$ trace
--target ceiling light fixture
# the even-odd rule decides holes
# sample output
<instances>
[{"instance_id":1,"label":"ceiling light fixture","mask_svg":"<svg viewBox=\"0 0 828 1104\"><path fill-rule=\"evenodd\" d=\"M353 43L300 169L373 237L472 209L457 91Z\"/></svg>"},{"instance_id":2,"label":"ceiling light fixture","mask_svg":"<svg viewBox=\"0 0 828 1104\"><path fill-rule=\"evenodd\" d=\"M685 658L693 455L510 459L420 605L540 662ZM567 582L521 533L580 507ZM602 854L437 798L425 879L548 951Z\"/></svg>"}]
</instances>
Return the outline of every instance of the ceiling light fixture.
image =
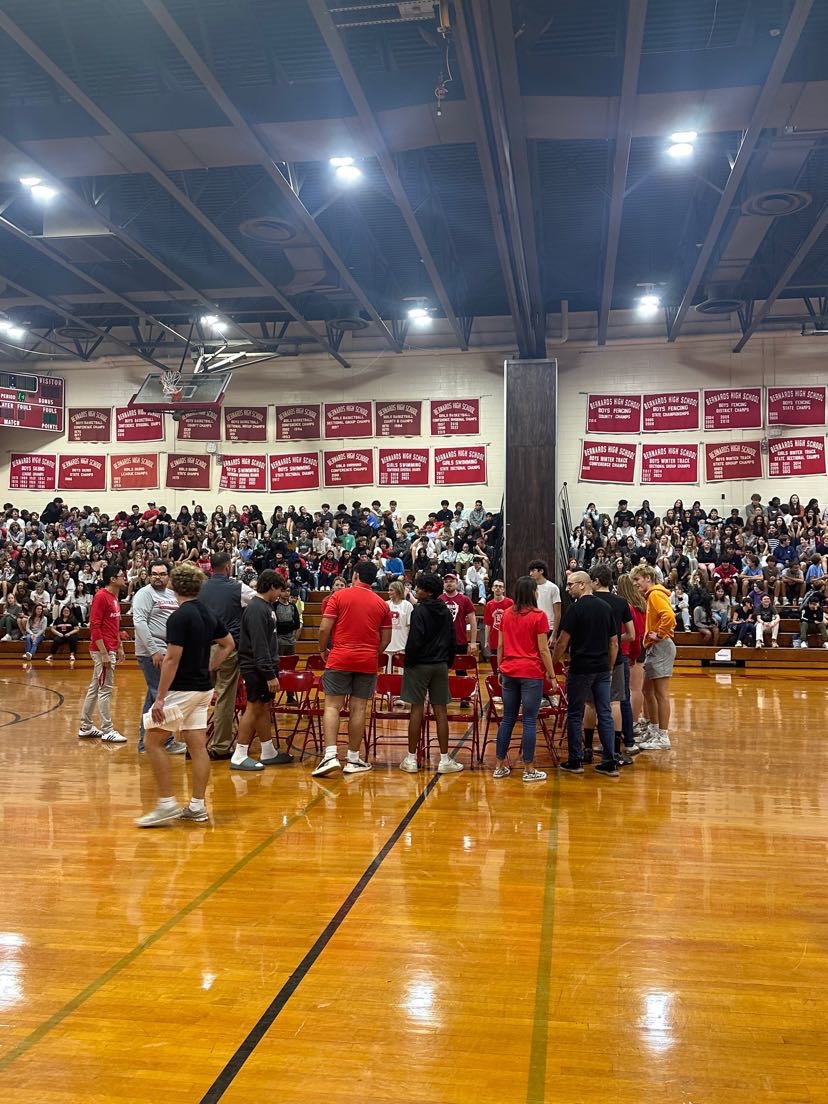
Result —
<instances>
[{"instance_id":1,"label":"ceiling light fixture","mask_svg":"<svg viewBox=\"0 0 828 1104\"><path fill-rule=\"evenodd\" d=\"M20 178L20 184L25 187L32 188L42 183L42 179L40 177L31 176Z\"/></svg>"},{"instance_id":2,"label":"ceiling light fixture","mask_svg":"<svg viewBox=\"0 0 828 1104\"><path fill-rule=\"evenodd\" d=\"M698 132L694 130L690 130L686 131L681 131L673 132L670 136L670 141L673 143L695 143L698 137Z\"/></svg>"},{"instance_id":3,"label":"ceiling light fixture","mask_svg":"<svg viewBox=\"0 0 828 1104\"><path fill-rule=\"evenodd\" d=\"M429 315L427 308L420 306L416 306L408 309L408 318L411 320L420 320L428 317Z\"/></svg>"},{"instance_id":4,"label":"ceiling light fixture","mask_svg":"<svg viewBox=\"0 0 828 1104\"><path fill-rule=\"evenodd\" d=\"M42 202L50 202L59 194L57 190L45 184L38 184L31 187L31 193L32 197Z\"/></svg>"},{"instance_id":5,"label":"ceiling light fixture","mask_svg":"<svg viewBox=\"0 0 828 1104\"><path fill-rule=\"evenodd\" d=\"M361 169L357 166L353 164L344 164L336 167L335 172L337 179L341 182L349 184L354 183L361 178L363 174Z\"/></svg>"},{"instance_id":6,"label":"ceiling light fixture","mask_svg":"<svg viewBox=\"0 0 828 1104\"><path fill-rule=\"evenodd\" d=\"M335 168L349 166L354 164L354 158L349 156L339 156L337 157L332 157L328 160L330 165Z\"/></svg>"},{"instance_id":7,"label":"ceiling light fixture","mask_svg":"<svg viewBox=\"0 0 828 1104\"><path fill-rule=\"evenodd\" d=\"M694 144L688 143L674 143L668 147L666 151L668 155L675 160L683 160L692 156L695 150Z\"/></svg>"},{"instance_id":8,"label":"ceiling light fixture","mask_svg":"<svg viewBox=\"0 0 828 1104\"><path fill-rule=\"evenodd\" d=\"M6 332L8 337L17 341L21 340L26 336L26 332L23 328L12 326Z\"/></svg>"},{"instance_id":9,"label":"ceiling light fixture","mask_svg":"<svg viewBox=\"0 0 828 1104\"><path fill-rule=\"evenodd\" d=\"M650 292L640 296L637 300L637 313L640 318L649 318L656 315L661 305L661 298L657 293Z\"/></svg>"}]
</instances>

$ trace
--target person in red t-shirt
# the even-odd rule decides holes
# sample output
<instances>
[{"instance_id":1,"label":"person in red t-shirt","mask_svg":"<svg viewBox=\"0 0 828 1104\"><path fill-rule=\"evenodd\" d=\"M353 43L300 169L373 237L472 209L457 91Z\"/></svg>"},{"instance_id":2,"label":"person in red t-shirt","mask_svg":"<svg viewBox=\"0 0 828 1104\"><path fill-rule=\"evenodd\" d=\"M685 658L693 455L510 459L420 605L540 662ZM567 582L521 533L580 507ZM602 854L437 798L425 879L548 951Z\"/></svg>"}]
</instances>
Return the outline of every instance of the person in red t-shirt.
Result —
<instances>
[{"instance_id":1,"label":"person in red t-shirt","mask_svg":"<svg viewBox=\"0 0 828 1104\"><path fill-rule=\"evenodd\" d=\"M498 674L497 653L500 627L504 611L514 605L511 598L505 597L505 583L500 580L495 580L492 585L492 589L494 597L486 603L484 614L485 646L488 653L493 673Z\"/></svg>"},{"instance_id":2,"label":"person in red t-shirt","mask_svg":"<svg viewBox=\"0 0 828 1104\"><path fill-rule=\"evenodd\" d=\"M116 663L124 661L124 652L120 634L120 592L126 585L125 571L120 566L112 565L104 568L103 575L104 586L95 593L90 609L90 651L93 661L93 672L85 700L78 732L79 738L94 738L113 743L126 743L126 738L113 727L110 710ZM93 713L97 705L101 725L98 729L93 723Z\"/></svg>"},{"instance_id":3,"label":"person in red t-shirt","mask_svg":"<svg viewBox=\"0 0 828 1104\"><path fill-rule=\"evenodd\" d=\"M522 704L523 718L522 756L524 767L523 778L524 782L543 782L547 773L536 769L534 764L537 718L543 693L544 675L551 680L554 676L554 667L548 644L548 617L537 605L537 584L530 576L523 576L517 580L513 607L503 611L497 657L502 688L503 716L497 732L495 779L510 775L510 769L505 762L516 721Z\"/></svg>"},{"instance_id":4,"label":"person in red t-shirt","mask_svg":"<svg viewBox=\"0 0 828 1104\"><path fill-rule=\"evenodd\" d=\"M318 648L327 661L322 680L325 697L323 724L325 743L324 756L313 772L316 777L341 769L337 748L341 712L349 696L349 748L343 773L352 774L369 771L372 767L359 756L359 747L364 739L366 708L374 693L378 669L391 638L392 625L390 609L385 601L371 589L377 575L377 565L370 561L360 561L355 568L355 577L351 587L332 593L321 618ZM335 627L335 641L330 639Z\"/></svg>"}]
</instances>

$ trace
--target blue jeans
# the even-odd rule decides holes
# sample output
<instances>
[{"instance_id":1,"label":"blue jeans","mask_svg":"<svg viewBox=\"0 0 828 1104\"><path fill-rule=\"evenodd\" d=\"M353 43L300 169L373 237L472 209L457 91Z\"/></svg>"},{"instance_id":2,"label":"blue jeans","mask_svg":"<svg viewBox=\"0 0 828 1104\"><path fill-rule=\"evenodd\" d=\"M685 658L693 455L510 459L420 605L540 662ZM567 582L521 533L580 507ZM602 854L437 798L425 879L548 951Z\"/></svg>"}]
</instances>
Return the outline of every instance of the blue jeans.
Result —
<instances>
[{"instance_id":1,"label":"blue jeans","mask_svg":"<svg viewBox=\"0 0 828 1104\"><path fill-rule=\"evenodd\" d=\"M597 673L569 674L566 687L568 703L567 716L568 759L571 764L580 764L583 759L583 713L588 694L591 689L596 713L599 736L602 748L602 763L614 763L614 726L610 702L611 674L607 671Z\"/></svg>"},{"instance_id":2,"label":"blue jeans","mask_svg":"<svg viewBox=\"0 0 828 1104\"><path fill-rule=\"evenodd\" d=\"M34 656L36 653L39 645L43 638L44 634L40 633L32 634L27 632L24 637L24 652Z\"/></svg>"},{"instance_id":3,"label":"blue jeans","mask_svg":"<svg viewBox=\"0 0 828 1104\"><path fill-rule=\"evenodd\" d=\"M537 718L543 691L543 679L514 678L507 675L501 675L503 714L497 733L496 754L499 760L505 759L521 705L523 706L523 732L521 750L524 763L534 762L536 742Z\"/></svg>"},{"instance_id":4,"label":"blue jeans","mask_svg":"<svg viewBox=\"0 0 828 1104\"><path fill-rule=\"evenodd\" d=\"M628 656L623 655L625 696L624 700L619 703L622 723L623 742L625 747L631 747L635 744L633 727L634 721L630 696L630 664Z\"/></svg>"}]
</instances>

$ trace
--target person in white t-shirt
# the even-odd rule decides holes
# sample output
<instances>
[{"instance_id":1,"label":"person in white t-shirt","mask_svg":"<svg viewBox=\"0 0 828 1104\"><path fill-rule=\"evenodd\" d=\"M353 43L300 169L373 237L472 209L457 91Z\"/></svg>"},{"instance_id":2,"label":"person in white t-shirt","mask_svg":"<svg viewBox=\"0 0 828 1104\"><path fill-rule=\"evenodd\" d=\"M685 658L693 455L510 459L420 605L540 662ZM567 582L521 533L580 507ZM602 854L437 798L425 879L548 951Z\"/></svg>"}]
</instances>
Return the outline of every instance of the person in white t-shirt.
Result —
<instances>
[{"instance_id":1,"label":"person in white t-shirt","mask_svg":"<svg viewBox=\"0 0 828 1104\"><path fill-rule=\"evenodd\" d=\"M412 603L405 597L405 584L400 580L395 580L390 583L389 588L390 597L387 603L391 613L392 632L390 642L386 649L387 661L387 670L391 672L393 655L404 652L408 638L413 607Z\"/></svg>"},{"instance_id":2,"label":"person in white t-shirt","mask_svg":"<svg viewBox=\"0 0 828 1104\"><path fill-rule=\"evenodd\" d=\"M529 575L537 583L537 606L547 615L550 637L554 641L557 637L557 633L561 615L561 594L558 586L547 578L548 566L544 561L538 559L530 562L528 566Z\"/></svg>"}]
</instances>

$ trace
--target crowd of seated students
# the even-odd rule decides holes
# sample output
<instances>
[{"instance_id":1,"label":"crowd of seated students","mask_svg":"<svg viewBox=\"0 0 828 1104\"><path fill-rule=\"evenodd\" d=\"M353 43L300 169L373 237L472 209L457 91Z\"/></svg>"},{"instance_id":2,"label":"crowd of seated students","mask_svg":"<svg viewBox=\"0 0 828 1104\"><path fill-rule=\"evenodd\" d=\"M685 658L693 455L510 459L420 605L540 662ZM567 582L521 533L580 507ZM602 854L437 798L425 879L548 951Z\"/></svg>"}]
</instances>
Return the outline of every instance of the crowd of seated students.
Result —
<instances>
[{"instance_id":1,"label":"crowd of seated students","mask_svg":"<svg viewBox=\"0 0 828 1104\"><path fill-rule=\"evenodd\" d=\"M765 505L756 493L743 510L735 506L722 516L716 508L706 511L698 500L687 508L680 499L659 518L646 499L636 511L623 499L613 513L601 512L589 502L570 538L568 572L606 562L616 579L639 563L650 563L656 570L660 580L671 590L678 631L700 633L703 643L777 648L781 617L800 619L793 647L809 647L809 638L815 637L828 649L828 507L822 508L816 498L803 505L795 493L785 503L775 496Z\"/></svg>"},{"instance_id":2,"label":"crowd of seated students","mask_svg":"<svg viewBox=\"0 0 828 1104\"><path fill-rule=\"evenodd\" d=\"M89 606L107 565L117 563L125 568L127 581L126 601L148 582L148 565L157 557L172 564L188 558L209 573L212 553L228 551L235 577L250 583L262 569L272 568L282 573L301 602L311 589L329 590L340 576L349 583L358 560L373 559L379 567L376 588L384 591L392 581L421 570L457 575L460 587L474 600L486 600L500 536L501 517L485 510L480 499L469 509L460 501L452 508L446 499L420 523L414 514L402 515L395 502L339 505L333 511L327 503L313 513L304 506L276 506L266 513L255 505L216 507L209 516L200 506L182 507L175 517L162 505L108 512L98 507L69 505L57 497L41 512L6 503L0 516L0 639L24 641L26 659L34 655L43 641L52 639L53 652L66 645L73 657L76 645L72 628L88 622Z\"/></svg>"}]
</instances>

